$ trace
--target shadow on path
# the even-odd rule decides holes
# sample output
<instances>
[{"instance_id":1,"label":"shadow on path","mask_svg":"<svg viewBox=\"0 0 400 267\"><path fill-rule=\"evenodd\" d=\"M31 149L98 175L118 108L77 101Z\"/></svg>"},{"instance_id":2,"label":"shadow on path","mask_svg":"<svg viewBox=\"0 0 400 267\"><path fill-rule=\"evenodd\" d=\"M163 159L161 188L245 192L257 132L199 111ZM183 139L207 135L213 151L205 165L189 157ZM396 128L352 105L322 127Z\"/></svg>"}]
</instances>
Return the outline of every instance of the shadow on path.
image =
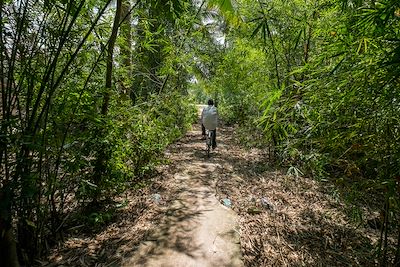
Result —
<instances>
[{"instance_id":1,"label":"shadow on path","mask_svg":"<svg viewBox=\"0 0 400 267\"><path fill-rule=\"evenodd\" d=\"M231 210L221 205L216 197L215 186L217 177L226 164L226 139L222 130L220 134L218 150L212 152L210 159L206 157L204 142L201 138L200 131L192 131L168 150L167 155L173 163L174 169L169 189L167 204L156 224L154 232L142 243L131 257L123 262L123 266L172 266L176 267L197 266L201 267L214 266L243 266L240 249L237 218L236 214Z\"/></svg>"}]
</instances>

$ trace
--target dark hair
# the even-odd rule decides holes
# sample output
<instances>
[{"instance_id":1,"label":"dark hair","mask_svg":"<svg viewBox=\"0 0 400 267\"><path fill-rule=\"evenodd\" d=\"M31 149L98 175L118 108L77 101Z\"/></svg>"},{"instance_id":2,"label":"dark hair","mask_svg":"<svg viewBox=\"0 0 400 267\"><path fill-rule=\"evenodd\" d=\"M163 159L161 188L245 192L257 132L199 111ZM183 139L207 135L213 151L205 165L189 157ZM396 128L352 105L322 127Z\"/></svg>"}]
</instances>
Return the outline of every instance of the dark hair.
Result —
<instances>
[{"instance_id":1,"label":"dark hair","mask_svg":"<svg viewBox=\"0 0 400 267\"><path fill-rule=\"evenodd\" d=\"M214 103L212 99L209 99L208 101L208 105L213 105Z\"/></svg>"}]
</instances>

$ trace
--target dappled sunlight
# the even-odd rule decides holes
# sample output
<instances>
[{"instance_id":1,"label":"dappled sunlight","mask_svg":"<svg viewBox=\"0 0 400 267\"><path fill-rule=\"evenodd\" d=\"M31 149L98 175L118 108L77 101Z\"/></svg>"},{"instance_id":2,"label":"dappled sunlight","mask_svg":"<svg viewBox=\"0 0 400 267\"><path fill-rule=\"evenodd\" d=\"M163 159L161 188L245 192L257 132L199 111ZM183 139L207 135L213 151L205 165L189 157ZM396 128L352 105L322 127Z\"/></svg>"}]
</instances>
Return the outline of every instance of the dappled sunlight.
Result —
<instances>
[{"instance_id":1,"label":"dappled sunlight","mask_svg":"<svg viewBox=\"0 0 400 267\"><path fill-rule=\"evenodd\" d=\"M174 173L170 173L172 179L169 181L168 204L164 211L165 216L157 224L157 228L138 249L133 257L124 261L124 266L242 266L237 227L237 219L232 211L223 207L216 198L215 185L218 176L224 162L224 156L223 141L218 149L212 152L212 156L207 158L204 150L205 145L198 130L190 132L182 139L171 147L166 155L173 164Z\"/></svg>"},{"instance_id":2,"label":"dappled sunlight","mask_svg":"<svg viewBox=\"0 0 400 267\"><path fill-rule=\"evenodd\" d=\"M311 266L367 266L374 265L373 247L379 237L380 232L364 226L357 226L348 221L343 204L332 196L321 183L311 179L299 176L287 175L278 170L271 169L261 150L258 156L252 150L244 150L237 147L232 149L236 162L233 169L220 175L217 184L217 191L220 198L228 197L233 201L233 208L238 214L240 218L242 252L246 266L301 266L305 264ZM262 204L262 199L267 199L272 206L266 206ZM250 157L254 161L248 161Z\"/></svg>"},{"instance_id":3,"label":"dappled sunlight","mask_svg":"<svg viewBox=\"0 0 400 267\"><path fill-rule=\"evenodd\" d=\"M379 232L365 227L355 227L348 221L343 204L331 195L321 183L301 176L286 175L268 164L268 153L259 149L244 149L236 143L234 128L222 127L218 132L218 146L210 158L206 157L204 141L201 137L198 125L194 125L193 129L183 138L169 147L165 154L166 159L171 163L159 167L159 173L149 188L131 192L127 195L128 205L119 211L113 223L91 236L72 236L65 241L63 249L56 252L50 257L50 264L72 266L74 261L78 260L88 265L99 264L121 266L299 266L306 264L312 266L370 265L374 263L372 250L379 237ZM230 200L229 208L222 204L223 200Z\"/></svg>"}]
</instances>

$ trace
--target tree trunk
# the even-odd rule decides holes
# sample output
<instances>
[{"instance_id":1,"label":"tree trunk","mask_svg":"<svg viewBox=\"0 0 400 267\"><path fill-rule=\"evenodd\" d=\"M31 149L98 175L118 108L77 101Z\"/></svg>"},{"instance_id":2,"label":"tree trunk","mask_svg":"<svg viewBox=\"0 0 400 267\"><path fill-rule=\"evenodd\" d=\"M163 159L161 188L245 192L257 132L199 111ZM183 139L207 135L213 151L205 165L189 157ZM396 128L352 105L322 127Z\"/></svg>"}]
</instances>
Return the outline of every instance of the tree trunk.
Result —
<instances>
[{"instance_id":1,"label":"tree trunk","mask_svg":"<svg viewBox=\"0 0 400 267\"><path fill-rule=\"evenodd\" d=\"M104 95L102 107L101 111L101 115L105 116L108 112L110 96L110 93L112 85L112 80L113 58L113 53L119 27L119 24L122 12L122 0L117 0L117 4L116 13L114 19L112 31L110 39L108 46L107 61L106 75L105 88L106 91Z\"/></svg>"},{"instance_id":2,"label":"tree trunk","mask_svg":"<svg viewBox=\"0 0 400 267\"><path fill-rule=\"evenodd\" d=\"M105 85L105 92L103 97L103 101L101 109L101 115L104 119L107 116L109 107L111 88L112 90L112 80L113 60L113 56L114 48L117 37L122 10L122 0L117 0L117 5L113 25L111 36L108 44L107 53L107 61ZM108 156L106 152L107 149L103 144L99 149L97 156L93 180L97 187L94 192L92 199L93 203L97 203L99 196L101 192L101 182L104 175L106 171L106 165L108 161ZM101 139L105 138L106 133L106 129L102 125L98 132L99 138Z\"/></svg>"}]
</instances>

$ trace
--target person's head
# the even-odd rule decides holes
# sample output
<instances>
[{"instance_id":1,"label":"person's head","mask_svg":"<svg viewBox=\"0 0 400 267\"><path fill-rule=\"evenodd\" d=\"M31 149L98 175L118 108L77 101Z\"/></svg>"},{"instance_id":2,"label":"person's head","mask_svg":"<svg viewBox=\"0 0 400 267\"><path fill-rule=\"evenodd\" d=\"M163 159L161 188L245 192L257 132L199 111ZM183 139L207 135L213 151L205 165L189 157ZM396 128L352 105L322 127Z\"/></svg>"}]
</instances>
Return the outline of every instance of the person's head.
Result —
<instances>
[{"instance_id":1,"label":"person's head","mask_svg":"<svg viewBox=\"0 0 400 267\"><path fill-rule=\"evenodd\" d=\"M211 99L208 100L208 105L211 106L215 105L214 104L213 100Z\"/></svg>"}]
</instances>

